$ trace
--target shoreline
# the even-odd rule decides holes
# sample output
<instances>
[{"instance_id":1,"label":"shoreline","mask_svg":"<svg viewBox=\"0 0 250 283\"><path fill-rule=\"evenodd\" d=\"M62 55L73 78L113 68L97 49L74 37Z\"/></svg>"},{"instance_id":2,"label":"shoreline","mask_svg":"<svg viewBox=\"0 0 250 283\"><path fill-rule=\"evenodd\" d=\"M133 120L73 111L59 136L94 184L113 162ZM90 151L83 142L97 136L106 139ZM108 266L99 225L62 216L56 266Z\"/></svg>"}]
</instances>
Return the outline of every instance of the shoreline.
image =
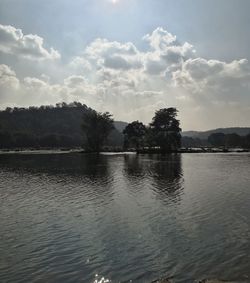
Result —
<instances>
[{"instance_id":1,"label":"shoreline","mask_svg":"<svg viewBox=\"0 0 250 283\"><path fill-rule=\"evenodd\" d=\"M82 149L73 149L59 148L55 149L51 148L39 149L26 148L28 149L22 148L24 149L17 148L19 149L0 149L0 155L9 154L76 154L74 153L83 154L90 154L113 155L146 154L152 155L157 154L161 155L170 154L194 153L202 153L206 154L217 153L224 153L222 154L231 153L229 154L236 153L249 153L250 151L249 149L229 149L225 150L221 149L183 149L172 151L168 151L164 152L159 150L160 149L148 149L128 151L118 150L106 150L98 152L90 151L85 151Z\"/></svg>"}]
</instances>

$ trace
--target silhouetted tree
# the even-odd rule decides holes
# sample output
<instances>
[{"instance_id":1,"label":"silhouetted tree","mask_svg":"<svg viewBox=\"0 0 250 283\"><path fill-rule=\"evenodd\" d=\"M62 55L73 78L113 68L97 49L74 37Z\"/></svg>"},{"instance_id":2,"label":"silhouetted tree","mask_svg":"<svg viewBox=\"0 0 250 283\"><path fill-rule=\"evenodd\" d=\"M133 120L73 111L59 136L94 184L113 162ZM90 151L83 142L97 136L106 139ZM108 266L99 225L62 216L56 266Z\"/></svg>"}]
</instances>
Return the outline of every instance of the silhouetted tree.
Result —
<instances>
[{"instance_id":1,"label":"silhouetted tree","mask_svg":"<svg viewBox=\"0 0 250 283\"><path fill-rule=\"evenodd\" d=\"M223 133L215 133L211 134L208 138L208 142L213 146L220 147L224 147L225 145L225 134Z\"/></svg>"},{"instance_id":2,"label":"silhouetted tree","mask_svg":"<svg viewBox=\"0 0 250 283\"><path fill-rule=\"evenodd\" d=\"M86 138L86 141L84 145L85 149L90 151L99 152L101 149L109 134L114 128L112 116L109 112L101 113L97 112L93 110L85 114L83 118L82 129Z\"/></svg>"},{"instance_id":3,"label":"silhouetted tree","mask_svg":"<svg viewBox=\"0 0 250 283\"><path fill-rule=\"evenodd\" d=\"M181 136L180 132L181 132L180 124L179 120L176 119L178 111L176 108L164 108L159 110L155 112L155 116L153 117L152 122L150 125L153 133L154 135L155 144L160 147L163 152L172 151L170 150L175 150L181 146Z\"/></svg>"},{"instance_id":4,"label":"silhouetted tree","mask_svg":"<svg viewBox=\"0 0 250 283\"><path fill-rule=\"evenodd\" d=\"M242 146L245 148L250 149L250 132L249 134L244 137L243 136Z\"/></svg>"},{"instance_id":5,"label":"silhouetted tree","mask_svg":"<svg viewBox=\"0 0 250 283\"><path fill-rule=\"evenodd\" d=\"M146 132L146 126L142 123L138 121L134 121L134 122L128 124L124 130L123 132L124 136L124 147L126 148L130 147L134 147L137 149L142 146L143 146L143 144Z\"/></svg>"},{"instance_id":6,"label":"silhouetted tree","mask_svg":"<svg viewBox=\"0 0 250 283\"><path fill-rule=\"evenodd\" d=\"M194 147L200 147L205 146L207 145L207 141L206 140L202 140L198 138L194 138L186 136L183 136L181 140L182 147L187 147L185 148Z\"/></svg>"},{"instance_id":7,"label":"silhouetted tree","mask_svg":"<svg viewBox=\"0 0 250 283\"><path fill-rule=\"evenodd\" d=\"M231 133L233 134L227 134L225 137L225 143L226 147L236 147L241 146L242 142L242 138L237 134L235 133Z\"/></svg>"},{"instance_id":8,"label":"silhouetted tree","mask_svg":"<svg viewBox=\"0 0 250 283\"><path fill-rule=\"evenodd\" d=\"M13 138L9 132L5 131L0 131L0 148L8 148L13 146L14 142L13 143Z\"/></svg>"},{"instance_id":9,"label":"silhouetted tree","mask_svg":"<svg viewBox=\"0 0 250 283\"><path fill-rule=\"evenodd\" d=\"M31 106L28 108L6 108L6 110L0 112L0 122L1 126L0 131L0 148L17 148L21 147L44 148L56 148L61 147L71 148L83 146L84 138L81 127L83 114L84 115L94 110L79 102L73 102L68 104L64 103L59 103L55 106L49 105L38 107ZM123 143L123 134L115 128L110 134L105 145L121 147Z\"/></svg>"}]
</instances>

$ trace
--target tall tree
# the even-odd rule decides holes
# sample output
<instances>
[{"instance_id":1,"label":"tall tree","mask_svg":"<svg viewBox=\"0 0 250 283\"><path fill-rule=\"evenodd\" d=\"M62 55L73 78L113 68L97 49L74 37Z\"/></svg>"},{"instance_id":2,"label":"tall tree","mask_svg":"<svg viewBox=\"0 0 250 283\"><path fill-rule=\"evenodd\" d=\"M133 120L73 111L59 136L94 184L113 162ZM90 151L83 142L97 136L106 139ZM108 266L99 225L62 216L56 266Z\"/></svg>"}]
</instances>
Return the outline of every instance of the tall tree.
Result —
<instances>
[{"instance_id":1,"label":"tall tree","mask_svg":"<svg viewBox=\"0 0 250 283\"><path fill-rule=\"evenodd\" d=\"M134 148L139 149L143 144L144 139L146 131L146 128L144 124L138 121L134 121L134 122L128 124L124 130L123 132L124 136L124 144L125 148L132 147L136 147Z\"/></svg>"},{"instance_id":2,"label":"tall tree","mask_svg":"<svg viewBox=\"0 0 250 283\"><path fill-rule=\"evenodd\" d=\"M153 117L152 122L150 125L153 133L154 135L155 144L161 148L161 151L166 152L173 150L175 150L181 146L181 136L180 131L181 133L180 123L178 119L176 118L178 113L178 109L172 107L170 108L164 108L159 110L155 112L155 116Z\"/></svg>"},{"instance_id":3,"label":"tall tree","mask_svg":"<svg viewBox=\"0 0 250 283\"><path fill-rule=\"evenodd\" d=\"M114 128L112 116L109 112L101 113L97 112L93 110L85 114L83 118L82 129L86 138L86 141L84 145L86 150L94 151L95 152L99 152L104 144L109 134Z\"/></svg>"}]
</instances>

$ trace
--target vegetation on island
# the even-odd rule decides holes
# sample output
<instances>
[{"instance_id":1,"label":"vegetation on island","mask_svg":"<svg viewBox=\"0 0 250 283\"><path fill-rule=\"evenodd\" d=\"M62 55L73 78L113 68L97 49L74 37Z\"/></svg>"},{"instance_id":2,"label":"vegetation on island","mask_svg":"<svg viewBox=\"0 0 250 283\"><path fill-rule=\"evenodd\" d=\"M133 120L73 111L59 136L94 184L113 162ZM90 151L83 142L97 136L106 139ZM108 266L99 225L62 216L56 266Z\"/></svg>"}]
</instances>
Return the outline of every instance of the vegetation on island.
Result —
<instances>
[{"instance_id":1,"label":"vegetation on island","mask_svg":"<svg viewBox=\"0 0 250 283\"><path fill-rule=\"evenodd\" d=\"M83 132L86 138L85 138L83 146L86 151L100 152L110 133L114 128L112 116L109 112L101 113L97 112L93 110L88 112L84 114L83 118L82 127Z\"/></svg>"},{"instance_id":2,"label":"vegetation on island","mask_svg":"<svg viewBox=\"0 0 250 283\"><path fill-rule=\"evenodd\" d=\"M6 108L6 110L0 112L0 148L69 148L82 147L86 151L91 151L98 152L106 149L127 148L140 149L146 147L158 147L163 151L175 150L179 147L181 138L180 133L179 122L176 118L177 112L176 108L167 108L156 111L151 123L148 127L137 121L127 124L114 121L111 114L107 112L100 113L78 102L69 103L57 103L56 106L47 106L23 108ZM120 126L120 130L116 129Z\"/></svg>"},{"instance_id":3,"label":"vegetation on island","mask_svg":"<svg viewBox=\"0 0 250 283\"><path fill-rule=\"evenodd\" d=\"M96 111L78 102L74 102L72 103L59 103L54 106L50 105L46 106L23 108L6 108L6 110L0 112L0 148L12 149L19 148L81 148L86 142L86 136L82 128L83 121L83 117L87 117L89 113L93 113ZM105 142L105 146L119 147L119 148L123 146L123 136L122 131L127 124L123 122L114 122L115 127L109 134Z\"/></svg>"},{"instance_id":4,"label":"vegetation on island","mask_svg":"<svg viewBox=\"0 0 250 283\"><path fill-rule=\"evenodd\" d=\"M124 136L124 148L134 147L134 148L138 149L144 145L145 143L145 138L147 133L147 129L145 125L142 123L138 121L133 121L133 122L128 124L124 130L123 132Z\"/></svg>"},{"instance_id":5,"label":"vegetation on island","mask_svg":"<svg viewBox=\"0 0 250 283\"><path fill-rule=\"evenodd\" d=\"M180 121L177 119L178 111L176 108L165 108L157 110L152 118L152 122L148 125L144 125L141 121L134 121L130 123L120 122L114 121L111 114L107 112L103 113L98 112L78 102L68 103L63 102L52 106L46 106L23 108L7 108L3 111L0 111L0 149L17 149L30 148L34 149L53 148L82 148L86 151L116 150L132 150L152 152L163 152L176 151L181 147L188 148L199 147L234 148L250 148L250 129L246 128L239 128L240 132L248 134L242 135L233 132L233 127L230 133L228 129L221 129L225 132L219 132L220 129L201 133L200 135L196 132L186 132L189 134L194 133L196 136L185 136L185 133L181 135Z\"/></svg>"},{"instance_id":6,"label":"vegetation on island","mask_svg":"<svg viewBox=\"0 0 250 283\"><path fill-rule=\"evenodd\" d=\"M164 108L156 111L152 121L149 126L146 126L142 123L138 121L135 121L127 125L123 132L125 136L125 148L136 148L137 150L144 149L150 149L159 150L162 152L166 152L175 151L181 147L181 133L180 123L177 117L178 109L170 107L172 108Z\"/></svg>"}]
</instances>

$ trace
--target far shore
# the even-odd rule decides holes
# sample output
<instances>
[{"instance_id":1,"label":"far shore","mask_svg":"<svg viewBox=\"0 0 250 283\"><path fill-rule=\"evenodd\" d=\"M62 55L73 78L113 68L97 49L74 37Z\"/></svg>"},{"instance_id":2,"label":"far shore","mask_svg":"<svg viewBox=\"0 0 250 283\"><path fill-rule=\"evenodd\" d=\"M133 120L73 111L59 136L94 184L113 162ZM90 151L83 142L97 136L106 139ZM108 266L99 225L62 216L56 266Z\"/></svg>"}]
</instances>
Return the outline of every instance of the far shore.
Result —
<instances>
[{"instance_id":1,"label":"far shore","mask_svg":"<svg viewBox=\"0 0 250 283\"><path fill-rule=\"evenodd\" d=\"M157 148L147 148L136 150L135 149L129 150L123 150L119 148L112 148L103 150L99 152L90 151L86 151L81 148L38 148L40 149L34 148L15 148L13 149L0 149L0 154L67 154L71 153L71 154L75 153L84 154L98 154L109 155L142 154L169 154L192 153L245 153L250 152L250 149L236 148L225 149L219 148L182 148L178 150L166 151L162 151Z\"/></svg>"}]
</instances>

